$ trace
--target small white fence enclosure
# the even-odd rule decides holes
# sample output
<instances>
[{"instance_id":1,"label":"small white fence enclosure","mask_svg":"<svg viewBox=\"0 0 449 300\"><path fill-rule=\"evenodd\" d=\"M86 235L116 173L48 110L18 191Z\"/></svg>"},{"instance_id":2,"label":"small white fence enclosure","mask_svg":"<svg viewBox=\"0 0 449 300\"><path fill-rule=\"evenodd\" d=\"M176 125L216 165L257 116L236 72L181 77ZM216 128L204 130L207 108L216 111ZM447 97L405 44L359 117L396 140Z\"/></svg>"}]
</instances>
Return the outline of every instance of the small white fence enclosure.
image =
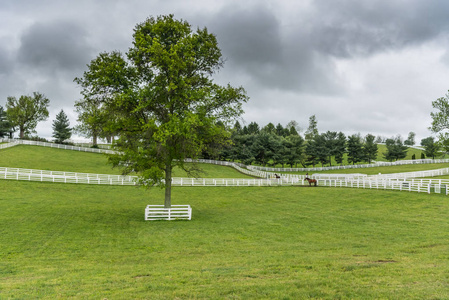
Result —
<instances>
[{"instance_id":1,"label":"small white fence enclosure","mask_svg":"<svg viewBox=\"0 0 449 300\"><path fill-rule=\"evenodd\" d=\"M164 208L164 205L148 205L145 210L145 220L191 220L192 212L190 205L172 205L171 208Z\"/></svg>"}]
</instances>

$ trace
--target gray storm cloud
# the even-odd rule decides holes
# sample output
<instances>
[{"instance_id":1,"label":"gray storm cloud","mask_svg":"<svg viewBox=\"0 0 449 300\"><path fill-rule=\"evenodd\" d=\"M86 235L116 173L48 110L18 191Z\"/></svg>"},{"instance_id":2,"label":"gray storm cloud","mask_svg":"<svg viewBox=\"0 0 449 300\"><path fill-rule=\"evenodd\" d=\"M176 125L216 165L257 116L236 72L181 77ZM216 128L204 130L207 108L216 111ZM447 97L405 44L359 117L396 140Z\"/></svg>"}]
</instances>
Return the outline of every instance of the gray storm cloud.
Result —
<instances>
[{"instance_id":1,"label":"gray storm cloud","mask_svg":"<svg viewBox=\"0 0 449 300\"><path fill-rule=\"evenodd\" d=\"M131 45L132 30L136 24L142 22L149 16L174 13L176 18L183 18L195 26L206 27L216 35L227 63L217 76L220 82L244 86L251 99L245 106L245 118L248 122L256 121L263 125L269 122L285 124L292 119L297 120L302 127L306 127L309 116L316 113L320 130L341 130L368 131L385 135L406 134L410 131L417 131L419 135L428 135L427 130L432 100L442 96L448 90L449 64L448 46L449 42L449 1L441 0L424 1L418 0L367 0L259 1L255 0L241 1L153 1L136 0L90 1L47 0L43 1L15 0L0 5L0 105L4 105L7 95L19 96L39 90L50 98L52 109L56 112L63 108L68 112L80 95L73 78L81 75L87 65L99 52L117 50L125 53Z\"/></svg>"},{"instance_id":2,"label":"gray storm cloud","mask_svg":"<svg viewBox=\"0 0 449 300\"><path fill-rule=\"evenodd\" d=\"M317 0L316 5L316 21L309 37L315 48L319 51L333 56L347 58L355 56L366 56L385 51L398 49L423 43L448 33L449 29L449 19L447 15L449 8L449 1L388 1L383 0L379 1L329 1ZM321 13L324 17L320 18Z\"/></svg>"},{"instance_id":3,"label":"gray storm cloud","mask_svg":"<svg viewBox=\"0 0 449 300\"><path fill-rule=\"evenodd\" d=\"M60 22L38 23L33 24L21 37L21 45L18 51L18 60L23 66L52 72L57 71L66 71L79 70L89 62L90 57L92 57L92 50L88 43L86 30L78 24L64 21L58 21Z\"/></svg>"},{"instance_id":4,"label":"gray storm cloud","mask_svg":"<svg viewBox=\"0 0 449 300\"><path fill-rule=\"evenodd\" d=\"M251 79L255 84L265 88L273 88L288 91L299 91L321 93L326 93L337 90L334 80L329 74L333 72L334 66L328 58L315 51L307 41L306 32L301 28L291 31L283 32L282 21L273 11L266 7L258 6L252 9L244 8L236 8L232 10L226 7L219 13L220 17L210 20L211 26L215 31L223 51L224 55L228 57L226 68L251 74Z\"/></svg>"}]
</instances>

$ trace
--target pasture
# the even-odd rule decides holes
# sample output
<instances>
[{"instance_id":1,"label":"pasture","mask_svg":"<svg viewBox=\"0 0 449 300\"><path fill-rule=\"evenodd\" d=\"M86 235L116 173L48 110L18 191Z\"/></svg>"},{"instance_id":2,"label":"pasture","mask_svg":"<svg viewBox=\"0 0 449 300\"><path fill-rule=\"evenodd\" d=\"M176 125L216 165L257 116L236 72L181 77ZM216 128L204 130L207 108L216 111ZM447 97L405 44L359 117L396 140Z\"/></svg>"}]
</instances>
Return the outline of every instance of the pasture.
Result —
<instances>
[{"instance_id":1,"label":"pasture","mask_svg":"<svg viewBox=\"0 0 449 300\"><path fill-rule=\"evenodd\" d=\"M192 221L156 222L144 221L144 209L147 204L163 204L163 190L131 187L41 183L0 180L0 299L25 299L29 298L52 299L87 298L110 299L174 299L178 298L227 299L298 299L311 298L332 299L379 298L399 299L448 298L449 270L448 250L449 200L444 195L342 188L273 187L173 187L173 204L190 204L193 209ZM70 156L78 156L79 152L59 150ZM88 154L93 160L106 158L97 154ZM47 162L48 168L53 169L56 162ZM216 172L225 167L213 166ZM0 160L4 155L6 149L1 151Z\"/></svg>"},{"instance_id":2,"label":"pasture","mask_svg":"<svg viewBox=\"0 0 449 300\"><path fill-rule=\"evenodd\" d=\"M107 159L107 155L92 153L67 150L36 146L19 145L11 148L0 150L0 167L9 167L70 172L105 174L111 174L116 175L121 174L120 170L116 168L112 168L108 163ZM203 170L201 176L207 178L253 178L239 172L232 168L207 164L200 166ZM186 171L179 169L173 171L174 177L187 177Z\"/></svg>"}]
</instances>

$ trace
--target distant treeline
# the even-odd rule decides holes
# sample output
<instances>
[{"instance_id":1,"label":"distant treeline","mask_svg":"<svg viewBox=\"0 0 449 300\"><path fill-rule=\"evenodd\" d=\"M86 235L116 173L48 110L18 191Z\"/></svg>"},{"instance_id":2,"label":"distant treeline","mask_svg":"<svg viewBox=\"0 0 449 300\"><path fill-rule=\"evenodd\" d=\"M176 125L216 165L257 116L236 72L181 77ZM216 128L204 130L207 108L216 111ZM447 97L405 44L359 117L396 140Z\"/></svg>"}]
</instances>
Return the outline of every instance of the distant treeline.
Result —
<instances>
[{"instance_id":1,"label":"distant treeline","mask_svg":"<svg viewBox=\"0 0 449 300\"><path fill-rule=\"evenodd\" d=\"M404 143L400 136L393 138L386 139L369 134L363 137L359 133L347 136L342 132L328 131L320 134L316 127L316 121L312 115L308 129L302 137L298 130L297 123L292 121L284 127L280 124L275 125L270 123L261 128L256 122L252 122L246 126L241 126L240 122L236 122L231 131L231 143L224 148L214 149L205 153L203 157L232 161L238 161L248 165L254 164L261 165L287 165L291 167L307 167L319 165L327 165L348 163L355 164L364 162L369 163L377 158L378 152L378 143L382 142L386 144L387 150L384 154L384 158L390 161L406 158L408 146L414 145L414 133Z\"/></svg>"}]
</instances>

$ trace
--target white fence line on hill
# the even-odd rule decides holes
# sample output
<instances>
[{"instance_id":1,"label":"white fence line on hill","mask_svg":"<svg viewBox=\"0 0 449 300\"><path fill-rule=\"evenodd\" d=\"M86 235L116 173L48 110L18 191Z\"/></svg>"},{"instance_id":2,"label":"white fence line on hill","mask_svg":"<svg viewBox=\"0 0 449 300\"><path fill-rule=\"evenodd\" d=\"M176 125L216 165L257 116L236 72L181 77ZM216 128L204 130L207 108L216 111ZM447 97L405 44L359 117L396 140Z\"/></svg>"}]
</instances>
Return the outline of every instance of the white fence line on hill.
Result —
<instances>
[{"instance_id":1,"label":"white fence line on hill","mask_svg":"<svg viewBox=\"0 0 449 300\"><path fill-rule=\"evenodd\" d=\"M449 168L434 170L388 174L382 174L369 176L364 174L315 174L309 177L317 179L319 186L361 188L386 189L415 192L438 193L449 194L449 180L437 179L415 179L421 177L427 177L440 176L449 174ZM267 186L290 185L308 185L304 181L305 175L279 174L280 178L273 178L275 174L256 169L253 165L248 167L252 170L245 169L244 165L232 162L226 162L210 160L196 160L196 162L229 166L235 168L241 172L253 176L261 177L265 179L247 179L173 178L172 185L177 186ZM0 179L70 183L117 185L136 185L137 176L130 176L99 174L51 171L0 167ZM10 143L0 145L0 150L20 144L45 146L71 150L105 153L104 150L30 141L14 140ZM449 162L449 160L412 160L393 163L396 165L414 163L442 163ZM105 150L111 153L115 151Z\"/></svg>"},{"instance_id":2,"label":"white fence line on hill","mask_svg":"<svg viewBox=\"0 0 449 300\"><path fill-rule=\"evenodd\" d=\"M32 169L10 168L0 167L0 179L21 180L28 181L51 182L83 184L116 185L137 185L137 176L110 175L104 174L83 173L39 170ZM268 186L293 184L297 183L297 180L286 181L286 179L223 179L201 178L180 178L174 177L172 180L172 186Z\"/></svg>"},{"instance_id":3,"label":"white fence line on hill","mask_svg":"<svg viewBox=\"0 0 449 300\"><path fill-rule=\"evenodd\" d=\"M379 180L371 180L367 179L357 180L335 180L331 179L323 180L318 180L318 186L339 187L359 188L370 189L376 189L393 190L415 192L434 193L438 193L448 195L449 193L449 181L437 180L421 180L401 181Z\"/></svg>"},{"instance_id":4,"label":"white fence line on hill","mask_svg":"<svg viewBox=\"0 0 449 300\"><path fill-rule=\"evenodd\" d=\"M100 153L112 154L116 153L115 151L106 149L94 148L90 148L78 146L73 146L60 144L43 142L24 140L20 140L12 139L14 140L6 139L2 139L4 140L0 140L0 142L5 142L8 144L4 144L0 145L0 147L0 149L7 148L6 146L5 147L1 147L5 145L14 144L11 146L22 145L30 145L48 147L61 149L68 150L72 150L85 152Z\"/></svg>"},{"instance_id":5,"label":"white fence line on hill","mask_svg":"<svg viewBox=\"0 0 449 300\"><path fill-rule=\"evenodd\" d=\"M245 174L258 177L265 178L272 176L271 172L298 172L321 171L336 170L369 168L373 167L392 166L415 164L428 164L449 163L449 159L428 159L406 160L402 160L394 162L378 162L371 164L337 166L327 167L305 168L275 168L249 165L249 166L242 164L233 162L199 159L198 162L226 165L236 168L240 171L245 169ZM62 145L60 144L14 139L0 139L0 142L14 143L11 145L8 144L0 145L0 149L6 148L20 144L29 145L33 145L49 147L70 150L98 153L112 154L117 152L113 150L92 148L77 146ZM249 174L246 170L250 170L255 173Z\"/></svg>"},{"instance_id":6,"label":"white fence line on hill","mask_svg":"<svg viewBox=\"0 0 449 300\"><path fill-rule=\"evenodd\" d=\"M9 148L14 146L19 145L19 143L13 142L7 142L3 144L0 144L0 150L3 149ZM1 138L0 141L1 142L2 142Z\"/></svg>"},{"instance_id":7,"label":"white fence line on hill","mask_svg":"<svg viewBox=\"0 0 449 300\"><path fill-rule=\"evenodd\" d=\"M313 174L313 178L318 179L336 179L340 180L351 179L361 179L365 178L371 180L387 180L394 181L394 180L398 181L402 180L403 181L411 178L415 178L432 177L449 175L449 168L442 168L440 169L430 170L410 172L397 173L385 174L374 175L358 174Z\"/></svg>"},{"instance_id":8,"label":"white fence line on hill","mask_svg":"<svg viewBox=\"0 0 449 300\"><path fill-rule=\"evenodd\" d=\"M323 167L309 168L277 168L257 166L248 166L248 168L256 170L266 171L273 172L298 172L321 171L338 170L353 169L357 169L377 167L390 166L406 165L413 164L424 164L445 163L449 163L449 159L417 159L415 160L404 160L393 162L378 162L371 164L350 165L338 166Z\"/></svg>"},{"instance_id":9,"label":"white fence line on hill","mask_svg":"<svg viewBox=\"0 0 449 300\"><path fill-rule=\"evenodd\" d=\"M138 177L132 176L81 173L52 171L13 168L0 168L0 179L32 181L83 184L134 186ZM360 179L317 179L318 186L379 189L394 190L414 192L436 193L449 194L449 180L437 179L426 179L396 180L369 177ZM267 186L303 186L308 184L298 178L293 178L265 179L236 179L188 178L172 178L172 186L191 187L208 187L212 186L219 187L245 187L254 186L258 187Z\"/></svg>"},{"instance_id":10,"label":"white fence line on hill","mask_svg":"<svg viewBox=\"0 0 449 300\"><path fill-rule=\"evenodd\" d=\"M111 175L103 174L81 173L72 172L52 171L30 169L10 168L0 167L0 179L24 180L29 181L51 182L70 183L95 184L118 185L136 185L135 181L138 177L134 176Z\"/></svg>"}]
</instances>

